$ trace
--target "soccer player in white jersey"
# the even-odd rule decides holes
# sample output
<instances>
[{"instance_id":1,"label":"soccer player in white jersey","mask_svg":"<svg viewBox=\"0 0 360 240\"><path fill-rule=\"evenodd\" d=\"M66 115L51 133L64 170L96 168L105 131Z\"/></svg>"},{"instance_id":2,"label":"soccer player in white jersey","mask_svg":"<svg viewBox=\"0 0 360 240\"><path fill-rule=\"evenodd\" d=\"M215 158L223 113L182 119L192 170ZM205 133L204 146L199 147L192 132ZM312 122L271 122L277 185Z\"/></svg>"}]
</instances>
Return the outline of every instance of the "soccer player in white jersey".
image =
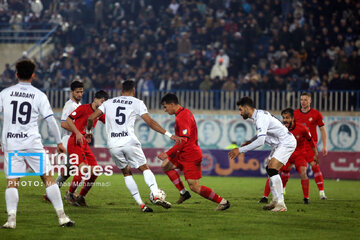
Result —
<instances>
[{"instance_id":1,"label":"soccer player in white jersey","mask_svg":"<svg viewBox=\"0 0 360 240\"><path fill-rule=\"evenodd\" d=\"M140 142L136 136L134 130L135 119L139 116L154 130L165 135L178 142L180 142L182 139L167 132L154 120L150 116L144 103L135 97L135 85L134 81L126 80L122 86L122 96L110 99L106 101L89 117L87 127L87 135L91 134L91 130L95 119L104 114L106 115L105 125L108 139L107 144L110 152L116 164L123 172L125 183L131 194L140 207L143 212L150 212L154 211L143 203L137 185L132 176L131 168L136 168L142 172L146 183L149 187L154 196L155 203L165 208L170 208L171 204L160 198L158 186L154 175L147 165L145 156L142 150Z\"/></svg>"},{"instance_id":2,"label":"soccer player in white jersey","mask_svg":"<svg viewBox=\"0 0 360 240\"><path fill-rule=\"evenodd\" d=\"M81 101L83 94L84 90L84 86L82 82L78 81L73 81L70 86L71 92L70 90L71 97L65 104L63 108L61 117L62 137L62 143L67 153L67 146L69 138L72 133L66 121L67 117L78 107L81 105ZM59 188L61 188L65 181L70 177L69 172L70 163L69 160L66 164L67 170L65 171L60 172L58 178L57 176L56 183L58 184ZM43 198L46 201L50 201L44 193Z\"/></svg>"},{"instance_id":3,"label":"soccer player in white jersey","mask_svg":"<svg viewBox=\"0 0 360 240\"><path fill-rule=\"evenodd\" d=\"M46 194L53 205L59 218L59 224L62 226L73 226L74 222L69 219L65 214L61 197L60 191L52 176L49 173L52 168L49 160L45 155L45 151L41 141L41 136L38 129L38 122L39 115L42 115L47 122L50 133L56 140L58 152L63 153L65 150L61 142L60 132L55 119L47 96L42 92L31 85L32 81L34 77L35 65L31 60L23 59L16 64L17 76L19 83L3 90L0 94L0 111L4 111L4 120L2 136L2 146L4 153L4 170L7 181L7 188L5 192L6 205L8 216L8 220L3 226L3 228L16 228L16 216L19 197L17 188L19 184L19 179L25 175L26 169L26 163L33 169L35 173L39 174L46 187Z\"/></svg>"},{"instance_id":4,"label":"soccer player in white jersey","mask_svg":"<svg viewBox=\"0 0 360 240\"><path fill-rule=\"evenodd\" d=\"M269 177L270 188L272 193L273 198L272 202L264 207L265 210L270 210L276 212L288 211L284 201L283 191L283 187L279 171L283 165L285 165L295 149L297 144L295 138L282 123L282 122L268 112L263 110L258 110L254 108L254 104L251 98L247 97L244 97L237 102L241 116L245 119L251 118L256 128L257 135L250 140L243 143L240 148L236 148L229 152L229 158L233 160L240 154L253 150L261 146L265 143L273 148L271 151L266 169Z\"/></svg>"}]
</instances>

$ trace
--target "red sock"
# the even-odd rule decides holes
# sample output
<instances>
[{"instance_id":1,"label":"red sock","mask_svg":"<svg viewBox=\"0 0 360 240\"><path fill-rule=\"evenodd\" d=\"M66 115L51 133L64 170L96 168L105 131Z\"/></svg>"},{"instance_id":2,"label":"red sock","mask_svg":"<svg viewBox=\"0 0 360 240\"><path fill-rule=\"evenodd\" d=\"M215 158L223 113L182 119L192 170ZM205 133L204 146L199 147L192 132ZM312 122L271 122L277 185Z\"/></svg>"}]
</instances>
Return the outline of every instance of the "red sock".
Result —
<instances>
[{"instance_id":1,"label":"red sock","mask_svg":"<svg viewBox=\"0 0 360 240\"><path fill-rule=\"evenodd\" d=\"M184 189L184 185L181 180L180 177L180 176L176 170L170 170L166 172L165 172L169 178L178 190L180 191Z\"/></svg>"},{"instance_id":2,"label":"red sock","mask_svg":"<svg viewBox=\"0 0 360 240\"><path fill-rule=\"evenodd\" d=\"M85 180L84 185L80 192L80 196L81 195L85 197L88 192L91 188L96 180L98 176L94 175L93 175L87 180Z\"/></svg>"},{"instance_id":3,"label":"red sock","mask_svg":"<svg viewBox=\"0 0 360 240\"><path fill-rule=\"evenodd\" d=\"M264 197L268 197L270 193L271 189L270 190L269 179L268 177L265 185L264 193Z\"/></svg>"},{"instance_id":4,"label":"red sock","mask_svg":"<svg viewBox=\"0 0 360 240\"><path fill-rule=\"evenodd\" d=\"M82 176L79 172L78 174L74 176L71 184L69 188L69 192L74 193L81 182L82 178Z\"/></svg>"},{"instance_id":5,"label":"red sock","mask_svg":"<svg viewBox=\"0 0 360 240\"><path fill-rule=\"evenodd\" d=\"M282 172L281 173L281 179L283 184L283 188L285 188L290 176L290 172L284 171Z\"/></svg>"},{"instance_id":6,"label":"red sock","mask_svg":"<svg viewBox=\"0 0 360 240\"><path fill-rule=\"evenodd\" d=\"M201 196L210 200L214 202L219 203L221 202L223 198L218 195L211 189L205 186L201 186L200 194Z\"/></svg>"},{"instance_id":7,"label":"red sock","mask_svg":"<svg viewBox=\"0 0 360 240\"><path fill-rule=\"evenodd\" d=\"M323 177L319 166L318 165L314 165L313 167L312 165L312 170L314 174L314 179L318 187L319 191L324 190L324 186Z\"/></svg>"},{"instance_id":8,"label":"red sock","mask_svg":"<svg viewBox=\"0 0 360 240\"><path fill-rule=\"evenodd\" d=\"M303 192L304 198L309 198L309 179L305 179L307 180L301 180L301 183Z\"/></svg>"}]
</instances>

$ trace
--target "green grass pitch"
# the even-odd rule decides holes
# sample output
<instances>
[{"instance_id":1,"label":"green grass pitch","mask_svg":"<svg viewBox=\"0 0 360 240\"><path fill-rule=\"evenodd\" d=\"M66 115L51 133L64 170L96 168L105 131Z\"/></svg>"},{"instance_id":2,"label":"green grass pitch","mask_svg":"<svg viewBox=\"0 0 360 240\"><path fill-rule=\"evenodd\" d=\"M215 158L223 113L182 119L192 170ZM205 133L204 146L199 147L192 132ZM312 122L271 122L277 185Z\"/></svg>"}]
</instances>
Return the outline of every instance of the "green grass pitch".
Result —
<instances>
[{"instance_id":1,"label":"green grass pitch","mask_svg":"<svg viewBox=\"0 0 360 240\"><path fill-rule=\"evenodd\" d=\"M302 201L302 191L299 179L289 179L285 196L288 212L274 213L262 210L262 205L257 203L258 199L262 196L265 182L265 178L205 177L201 179L202 184L211 188L231 202L231 208L223 212L215 212L216 204L193 194L191 199L180 205L173 204L173 207L167 210L157 206L150 206L154 209L154 213L142 213L125 186L122 175L114 175L110 177L102 176L98 178L97 183L103 183L108 186L94 186L87 196L88 208L76 207L64 203L66 212L76 223L75 228L59 228L55 211L50 204L43 201L44 187L19 186L19 202L17 220L17 226L16 230L0 229L0 240L21 239L117 239L269 239L360 239L360 181L342 181L325 180L325 188L328 200L319 200L318 191L313 179L310 180L310 205L304 205ZM178 199L178 193L176 189L165 175L156 175L158 184L167 194L167 200L173 203ZM134 175L143 199L148 202L149 190L144 181L142 175ZM1 224L5 223L7 218L4 195L0 198ZM0 193L4 194L6 184L4 174L0 173L1 182ZM39 181L38 177L26 177L21 181ZM63 195L68 187L63 187L61 191Z\"/></svg>"}]
</instances>

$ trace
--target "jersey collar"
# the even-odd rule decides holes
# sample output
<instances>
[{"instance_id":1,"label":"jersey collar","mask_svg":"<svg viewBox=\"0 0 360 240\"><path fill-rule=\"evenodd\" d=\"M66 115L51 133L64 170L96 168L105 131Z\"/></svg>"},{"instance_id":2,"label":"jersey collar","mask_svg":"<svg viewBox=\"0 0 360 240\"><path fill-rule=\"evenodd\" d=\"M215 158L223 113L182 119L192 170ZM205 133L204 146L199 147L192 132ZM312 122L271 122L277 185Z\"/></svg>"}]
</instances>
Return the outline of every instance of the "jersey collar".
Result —
<instances>
[{"instance_id":1,"label":"jersey collar","mask_svg":"<svg viewBox=\"0 0 360 240\"><path fill-rule=\"evenodd\" d=\"M89 105L91 109L91 111L92 109L94 113L95 111L92 107L92 103L89 104Z\"/></svg>"},{"instance_id":2,"label":"jersey collar","mask_svg":"<svg viewBox=\"0 0 360 240\"><path fill-rule=\"evenodd\" d=\"M293 120L293 124L289 129L290 131L294 130L296 126L296 122L294 121Z\"/></svg>"},{"instance_id":3,"label":"jersey collar","mask_svg":"<svg viewBox=\"0 0 360 240\"><path fill-rule=\"evenodd\" d=\"M257 115L258 111L259 110L255 109L251 117L250 118L250 119L255 120L255 119Z\"/></svg>"},{"instance_id":4,"label":"jersey collar","mask_svg":"<svg viewBox=\"0 0 360 240\"><path fill-rule=\"evenodd\" d=\"M313 109L310 107L309 111L305 112L303 112L301 108L299 108L300 112L304 114L310 113L309 112Z\"/></svg>"},{"instance_id":5,"label":"jersey collar","mask_svg":"<svg viewBox=\"0 0 360 240\"><path fill-rule=\"evenodd\" d=\"M176 116L182 111L186 108L183 107L181 107L176 111L175 116Z\"/></svg>"},{"instance_id":6,"label":"jersey collar","mask_svg":"<svg viewBox=\"0 0 360 240\"><path fill-rule=\"evenodd\" d=\"M29 82L25 82L19 81L19 83L17 84L24 85L31 85L31 83Z\"/></svg>"}]
</instances>

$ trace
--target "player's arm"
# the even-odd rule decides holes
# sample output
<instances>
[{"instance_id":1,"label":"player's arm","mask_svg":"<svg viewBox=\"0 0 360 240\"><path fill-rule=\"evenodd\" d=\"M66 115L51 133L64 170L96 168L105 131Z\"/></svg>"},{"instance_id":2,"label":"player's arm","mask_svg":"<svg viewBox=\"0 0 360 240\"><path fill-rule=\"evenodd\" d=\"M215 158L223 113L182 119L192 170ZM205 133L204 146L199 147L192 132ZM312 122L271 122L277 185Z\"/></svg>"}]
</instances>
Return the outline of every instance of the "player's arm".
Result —
<instances>
[{"instance_id":1,"label":"player's arm","mask_svg":"<svg viewBox=\"0 0 360 240\"><path fill-rule=\"evenodd\" d=\"M313 159L316 164L319 164L318 159L318 153L317 148L313 139L310 132L307 128L303 128L305 129L304 136L306 140L307 140L310 145L310 148L311 146L313 153L314 151L314 155Z\"/></svg>"},{"instance_id":2,"label":"player's arm","mask_svg":"<svg viewBox=\"0 0 360 240\"><path fill-rule=\"evenodd\" d=\"M141 115L142 118L149 127L154 130L164 135L165 135L176 142L178 144L179 144L183 141L185 141L185 139L174 135L167 131L162 127L160 126L158 122L151 118L151 116L147 113Z\"/></svg>"},{"instance_id":3,"label":"player's arm","mask_svg":"<svg viewBox=\"0 0 360 240\"><path fill-rule=\"evenodd\" d=\"M251 140L247 141L246 141L243 143L242 143L241 147L248 145L257 139L257 135L255 135Z\"/></svg>"},{"instance_id":4,"label":"player's arm","mask_svg":"<svg viewBox=\"0 0 360 240\"><path fill-rule=\"evenodd\" d=\"M73 121L74 120L69 114L69 116L66 120L68 126L71 132L75 133L76 137L76 144L82 144L84 140L86 140L85 138L77 128Z\"/></svg>"},{"instance_id":5,"label":"player's arm","mask_svg":"<svg viewBox=\"0 0 360 240\"><path fill-rule=\"evenodd\" d=\"M68 125L66 119L65 121L61 121L61 127L66 130L69 131L71 131L70 127Z\"/></svg>"},{"instance_id":6,"label":"player's arm","mask_svg":"<svg viewBox=\"0 0 360 240\"><path fill-rule=\"evenodd\" d=\"M86 133L85 137L88 139L91 138L92 134L92 127L93 129L95 119L96 119L102 115L103 115L103 112L99 109L98 108L95 112L90 115L87 122Z\"/></svg>"},{"instance_id":7,"label":"player's arm","mask_svg":"<svg viewBox=\"0 0 360 240\"><path fill-rule=\"evenodd\" d=\"M328 152L327 147L327 135L325 125L324 125L320 127L321 136L323 144L323 148L322 151L324 156L326 156Z\"/></svg>"}]
</instances>

